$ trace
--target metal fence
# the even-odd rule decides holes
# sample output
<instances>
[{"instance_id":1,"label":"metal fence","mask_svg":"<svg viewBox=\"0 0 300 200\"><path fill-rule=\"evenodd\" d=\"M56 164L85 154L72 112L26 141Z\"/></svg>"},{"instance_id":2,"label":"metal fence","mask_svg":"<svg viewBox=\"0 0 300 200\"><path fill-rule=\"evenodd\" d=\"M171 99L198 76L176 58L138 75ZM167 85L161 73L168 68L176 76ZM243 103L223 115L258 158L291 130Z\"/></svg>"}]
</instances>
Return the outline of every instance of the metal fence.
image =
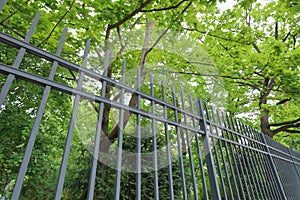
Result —
<instances>
[{"instance_id":1,"label":"metal fence","mask_svg":"<svg viewBox=\"0 0 300 200\"><path fill-rule=\"evenodd\" d=\"M0 32L0 42L19 50L13 64L9 66L5 63L0 63L0 73L4 75L6 80L1 89L0 104L1 108L5 110L5 102L11 92L13 92L12 84L17 78L43 87L43 93L22 161L17 178L14 185L11 199L19 199L29 163L48 98L51 91L56 90L73 97L73 104L69 127L66 131L66 140L54 198L59 200L62 195L77 114L80 100L85 99L95 102L99 107L95 134L93 152L87 190L87 199L93 199L94 195L99 155L99 149L101 145L101 129L105 104L109 105L117 110L119 114L119 121L118 138L115 142L117 147L115 152L116 160L115 181L113 199L122 199L121 190L126 190L127 185L122 183L122 166L126 161L123 156L124 137L124 116L129 113L135 117L136 130L136 156L134 160L135 176L135 199L162 199L161 170L158 166L161 156L157 154L163 140L164 145L165 171L167 179L167 195L169 199L296 199L300 199L300 155L245 124L238 121L227 114L204 103L199 99L184 96L183 92L176 93L174 87L168 89L162 81L160 86L154 84L154 77L149 78L149 94L140 91L140 69L137 70L137 89L125 85L126 62L122 62L122 77L120 82L107 77L108 57L107 55L103 75L86 68L90 42L87 41L81 67L60 57L67 30L63 32L59 46L55 55L46 51L30 45L29 42L38 21L39 14L37 14L24 41L20 40ZM154 170L149 170L153 181L148 185L153 188L153 194L144 194L142 189L143 177L142 137L143 127L141 123L145 119L149 119L149 129L153 137L148 141L153 153L151 159ZM19 68L25 53L48 61L52 63L50 74L47 78ZM71 86L54 80L58 66L62 67L79 74L77 81L77 86ZM86 76L101 83L101 95L96 95L82 89ZM115 101L105 97L106 86L118 89L120 93L120 100ZM136 95L136 106L131 108L125 100L126 94ZM149 110L140 109L144 101L149 102ZM154 86L160 88L160 94L154 94ZM167 101L167 96L171 99L171 103ZM161 126L158 132L157 123Z\"/></svg>"}]
</instances>

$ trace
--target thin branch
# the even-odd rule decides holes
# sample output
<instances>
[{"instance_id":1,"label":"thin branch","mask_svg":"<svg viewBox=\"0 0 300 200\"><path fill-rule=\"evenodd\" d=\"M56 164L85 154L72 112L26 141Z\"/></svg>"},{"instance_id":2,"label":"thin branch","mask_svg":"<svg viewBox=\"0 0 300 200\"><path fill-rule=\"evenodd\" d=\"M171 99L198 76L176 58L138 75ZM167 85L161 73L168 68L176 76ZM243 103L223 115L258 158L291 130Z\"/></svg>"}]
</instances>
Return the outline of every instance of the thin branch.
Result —
<instances>
[{"instance_id":1,"label":"thin branch","mask_svg":"<svg viewBox=\"0 0 300 200\"><path fill-rule=\"evenodd\" d=\"M69 80L76 81L76 77L73 77L71 78L59 75L58 76L58 77L64 79Z\"/></svg>"},{"instance_id":2,"label":"thin branch","mask_svg":"<svg viewBox=\"0 0 300 200\"><path fill-rule=\"evenodd\" d=\"M300 130L292 130L288 129L286 130L285 131L285 132L292 133L300 133Z\"/></svg>"},{"instance_id":3,"label":"thin branch","mask_svg":"<svg viewBox=\"0 0 300 200\"><path fill-rule=\"evenodd\" d=\"M1 21L0 24L2 24L3 23L14 15L19 11L21 10L19 9L15 11ZM28 0L23 3L23 4L27 5L26 4L31 0ZM19 5L20 7L20 4Z\"/></svg>"},{"instance_id":4,"label":"thin branch","mask_svg":"<svg viewBox=\"0 0 300 200\"><path fill-rule=\"evenodd\" d=\"M223 40L237 43L242 44L248 45L252 43L247 43L236 40L229 39L216 34L213 34L207 31L202 31L196 28L184 28L184 30L191 31L195 31L199 33L200 33L213 37L218 38Z\"/></svg>"},{"instance_id":5,"label":"thin branch","mask_svg":"<svg viewBox=\"0 0 300 200\"><path fill-rule=\"evenodd\" d=\"M260 90L259 86L258 86L254 84L243 82L239 82L241 81L237 82L238 83L241 85L252 87L252 88L257 90L260 91Z\"/></svg>"},{"instance_id":6,"label":"thin branch","mask_svg":"<svg viewBox=\"0 0 300 200\"><path fill-rule=\"evenodd\" d=\"M294 124L298 122L300 122L300 118L298 118L298 119L290 121L285 122L277 123L270 124L270 126L281 126L285 125Z\"/></svg>"},{"instance_id":7,"label":"thin branch","mask_svg":"<svg viewBox=\"0 0 300 200\"><path fill-rule=\"evenodd\" d=\"M259 48L256 44L257 43L252 42L252 45L257 52L257 53L261 53L260 49Z\"/></svg>"},{"instance_id":8,"label":"thin branch","mask_svg":"<svg viewBox=\"0 0 300 200\"><path fill-rule=\"evenodd\" d=\"M291 98L286 98L276 103L276 105L278 105L286 103L286 102L291 100Z\"/></svg>"},{"instance_id":9,"label":"thin branch","mask_svg":"<svg viewBox=\"0 0 300 200\"><path fill-rule=\"evenodd\" d=\"M215 65L213 64L201 62L193 61L187 61L188 64L198 64L207 66L211 66L215 67Z\"/></svg>"},{"instance_id":10,"label":"thin branch","mask_svg":"<svg viewBox=\"0 0 300 200\"><path fill-rule=\"evenodd\" d=\"M3 27L7 28L17 35L21 37L23 39L25 39L25 36L24 36L18 32L14 30L10 30L12 29L3 23L0 23Z\"/></svg>"},{"instance_id":11,"label":"thin branch","mask_svg":"<svg viewBox=\"0 0 300 200\"><path fill-rule=\"evenodd\" d=\"M297 49L296 48L297 40L295 35L292 35L293 39L293 50Z\"/></svg>"},{"instance_id":12,"label":"thin branch","mask_svg":"<svg viewBox=\"0 0 300 200\"><path fill-rule=\"evenodd\" d=\"M178 8L180 5L186 1L188 0L182 0L182 1L177 4L178 5L172 6L171 6L163 8L159 8L148 10L142 10L139 12L149 12L164 11Z\"/></svg>"},{"instance_id":13,"label":"thin branch","mask_svg":"<svg viewBox=\"0 0 300 200\"><path fill-rule=\"evenodd\" d=\"M0 23L2 24L3 23L17 13L19 10L17 10L10 15L3 19ZM27 2L28 2L28 1L27 0Z\"/></svg>"},{"instance_id":14,"label":"thin branch","mask_svg":"<svg viewBox=\"0 0 300 200\"><path fill-rule=\"evenodd\" d=\"M284 42L285 42L290 35L290 31L289 31L286 36L281 40Z\"/></svg>"},{"instance_id":15,"label":"thin branch","mask_svg":"<svg viewBox=\"0 0 300 200\"><path fill-rule=\"evenodd\" d=\"M69 69L69 71L74 80L76 80L76 77L73 71Z\"/></svg>"},{"instance_id":16,"label":"thin branch","mask_svg":"<svg viewBox=\"0 0 300 200\"><path fill-rule=\"evenodd\" d=\"M126 16L121 20L114 24L112 24L108 25L108 30L115 28L121 25L131 18L138 13L145 7L150 3L151 3L152 0L147 0L143 3L136 9L131 13Z\"/></svg>"},{"instance_id":17,"label":"thin branch","mask_svg":"<svg viewBox=\"0 0 300 200\"><path fill-rule=\"evenodd\" d=\"M274 134L274 135L280 132L284 132L283 131L287 132L291 131L295 131L297 130L292 130L289 128L298 128L300 127L300 123L295 123L297 124L289 124L282 126L281 127L276 129L272 131Z\"/></svg>"},{"instance_id":18,"label":"thin branch","mask_svg":"<svg viewBox=\"0 0 300 200\"><path fill-rule=\"evenodd\" d=\"M262 76L264 75L259 72L255 71L254 71L253 73L264 78L266 77Z\"/></svg>"},{"instance_id":19,"label":"thin branch","mask_svg":"<svg viewBox=\"0 0 300 200\"><path fill-rule=\"evenodd\" d=\"M71 4L67 10L64 14L58 21L52 29L49 34L42 42L37 45L37 47L39 47L49 39L57 27L60 23L70 11L72 8L76 0L73 0Z\"/></svg>"},{"instance_id":20,"label":"thin branch","mask_svg":"<svg viewBox=\"0 0 300 200\"><path fill-rule=\"evenodd\" d=\"M128 45L129 41L128 41L123 44L122 41L119 42L121 43L120 47L121 46L117 54L116 59L117 60L119 59L127 45ZM129 30L132 30L139 21L141 18L141 16L139 17L129 26ZM121 34L118 32L119 38L121 40L122 40ZM117 29L119 30L119 26Z\"/></svg>"},{"instance_id":21,"label":"thin branch","mask_svg":"<svg viewBox=\"0 0 300 200\"><path fill-rule=\"evenodd\" d=\"M250 81L255 79L245 79L245 77L234 77L226 75L212 74L195 73L193 72L186 72L170 71L164 71L166 72L178 74L182 74L191 75L208 77L217 78L222 78L236 80L248 80ZM259 86L255 85L254 83L250 83L239 81L235 82L236 83L241 84L239 85L249 86L253 88L253 89L260 90Z\"/></svg>"},{"instance_id":22,"label":"thin branch","mask_svg":"<svg viewBox=\"0 0 300 200\"><path fill-rule=\"evenodd\" d=\"M171 28L172 24L171 23L170 27L166 28L164 31L158 38L152 46L146 53L147 56L155 47L158 43L164 36L169 30ZM181 12L181 15L189 8L192 3L191 1ZM178 17L176 17L174 21L177 21L179 17L179 14Z\"/></svg>"},{"instance_id":23,"label":"thin branch","mask_svg":"<svg viewBox=\"0 0 300 200\"><path fill-rule=\"evenodd\" d=\"M89 100L89 102L97 113L99 112L99 109L97 108L92 100Z\"/></svg>"},{"instance_id":24,"label":"thin branch","mask_svg":"<svg viewBox=\"0 0 300 200\"><path fill-rule=\"evenodd\" d=\"M274 33L275 40L278 40L278 22L277 20L275 24L275 29L274 31L275 35Z\"/></svg>"}]
</instances>

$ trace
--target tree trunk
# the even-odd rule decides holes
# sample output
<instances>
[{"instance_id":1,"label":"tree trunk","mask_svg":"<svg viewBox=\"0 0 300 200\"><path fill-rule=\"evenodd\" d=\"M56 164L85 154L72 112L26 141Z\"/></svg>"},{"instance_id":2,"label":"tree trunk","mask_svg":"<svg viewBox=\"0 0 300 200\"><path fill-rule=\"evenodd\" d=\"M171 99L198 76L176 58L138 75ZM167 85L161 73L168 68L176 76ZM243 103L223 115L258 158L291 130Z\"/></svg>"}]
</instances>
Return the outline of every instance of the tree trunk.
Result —
<instances>
[{"instance_id":1,"label":"tree trunk","mask_svg":"<svg viewBox=\"0 0 300 200\"><path fill-rule=\"evenodd\" d=\"M267 103L267 98L270 94L275 84L275 77L271 79L269 78L265 78L263 85L265 89L263 92L261 92L259 103L259 106L262 111L262 116L260 120L260 123L261 131L265 134L272 138L274 136L274 132L270 129L269 114L269 110L266 108L262 108L262 105L266 105Z\"/></svg>"},{"instance_id":2,"label":"tree trunk","mask_svg":"<svg viewBox=\"0 0 300 200\"><path fill-rule=\"evenodd\" d=\"M265 108L263 110L263 115L260 120L260 123L261 131L265 134L271 137L275 136L274 135L273 130L272 132L270 128L269 117L269 110Z\"/></svg>"}]
</instances>

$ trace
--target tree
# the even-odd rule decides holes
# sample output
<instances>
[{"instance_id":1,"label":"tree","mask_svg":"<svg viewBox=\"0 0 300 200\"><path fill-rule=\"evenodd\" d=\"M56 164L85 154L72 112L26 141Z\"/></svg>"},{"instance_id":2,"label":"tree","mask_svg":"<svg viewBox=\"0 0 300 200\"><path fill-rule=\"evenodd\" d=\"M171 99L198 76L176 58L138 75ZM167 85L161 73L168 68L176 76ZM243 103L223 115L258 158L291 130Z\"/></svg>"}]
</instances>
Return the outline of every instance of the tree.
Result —
<instances>
[{"instance_id":1,"label":"tree","mask_svg":"<svg viewBox=\"0 0 300 200\"><path fill-rule=\"evenodd\" d=\"M21 39L25 36L28 26L25 22L29 22L37 11L41 12L41 21L30 43L54 53L63 27L67 26L72 30L68 37L62 56L67 59L80 64L80 57L85 39L91 39L94 50L90 55L89 67L102 74L104 51L112 50L107 76L120 80L121 63L123 59L127 58L127 69L136 72L134 68L141 66L141 91L147 91L149 82L148 74L160 70L156 78L160 79L163 73L172 73L174 80L181 84L182 77L189 81L183 83L196 96L217 104L207 90L220 94L223 85L226 91L227 108L235 115L241 113L255 113L260 120L260 125L263 132L271 136L283 131L288 132L298 132L299 113L290 113L299 106L299 76L299 65L297 61L299 54L297 25L299 18L295 5L284 2L269 3L263 8L253 2L241 1L232 9L220 14L216 6L216 1L177 0L173 1L164 0L154 1L113 1L73 0L63 1L59 0L33 1L9 1L1 14L0 24L5 32ZM50 122L41 126L41 139L36 145L41 145L36 157L40 165L34 165L25 185L27 190L22 191L25 198L33 194L30 183L53 182L61 161L58 155L54 160L54 170L49 173L47 164L43 168L40 164L52 157L43 153L53 141L58 141L58 147L50 149L51 154L61 154L63 150L64 132L70 112L71 104L70 98L63 96L57 101L49 102L49 110L46 119ZM42 89L37 90L31 85L24 87L23 82L14 85L18 93L11 91L10 96L0 114L5 125L1 130L11 140L17 141L18 145L10 147L16 153L16 157L21 157L31 124L20 123L24 119L32 123ZM77 136L73 142L69 165L69 173L66 177L66 186L64 190L64 198L69 199L85 198L88 185L87 178L90 156ZM105 105L102 127L103 135L111 142L100 145L102 152L114 151L117 142L118 120L116 112L109 105ZM94 198L111 198L113 185L114 171L102 165L98 167L97 186ZM201 48L188 53L199 56L196 61L187 56L165 51L158 46L163 44L165 48L185 49L187 45L199 44L206 47L216 64L212 65L211 60L203 56L205 52ZM34 66L28 64L38 62L29 56L24 61L23 68L46 77L50 69L45 60ZM81 117L82 128L89 127L99 111L99 105L89 102L82 101L85 106L83 113L91 113L88 117ZM57 80L71 86L75 86L79 74L66 70L59 70ZM135 189L134 174L122 174L122 180L129 188L121 194L128 199L133 199ZM14 105L21 94L25 94L19 103L22 113L32 110L14 123L14 128L7 123L16 111ZM171 42L162 42L172 39L173 32L177 32L176 38L185 34L192 43L181 43L176 41L176 46L167 47ZM161 197L168 194L166 168L160 171L162 178L160 184ZM129 112L125 112L124 129L134 132L132 123L137 119ZM105 97L118 102L120 96L120 92L107 86ZM2 50L1 62L9 64L13 62L9 48L5 46ZM218 82L223 77L224 84L204 86L206 76ZM92 82L86 81L91 84L86 87L95 94L100 94L101 88ZM135 150L135 142L129 137L125 137L127 150ZM6 187L17 174L17 168L3 182L2 187ZM130 94L129 106L137 107L137 94ZM35 174L37 168L50 176L45 180L41 180ZM153 186L146 185L144 195L152 194ZM220 73L216 70L205 74L202 70L210 67L218 68ZM150 149L149 140L142 140L146 152ZM34 198L51 198L49 193L39 194ZM176 185L175 193L180 199L181 192L180 186ZM179 174L178 163L173 163L174 174ZM1 159L11 160L8 153L0 154ZM131 38L138 42L138 48L131 47ZM4 163L1 173L6 173L10 167ZM141 109L149 110L149 104L143 102ZM24 133L24 139L17 138L20 132ZM161 88L155 87L155 94L160 93ZM129 79L128 86L137 87ZM167 95L167 101L171 103L172 95ZM57 133L55 136L48 133L50 129ZM149 180L153 177L145 175L144 180ZM165 142L163 138L159 138L161 146ZM75 187L79 187L78 192L70 189ZM162 62L167 68L157 65ZM142 119L142 123L149 124L146 120ZM57 110L65 110L57 115ZM22 146L23 150L17 150L18 146ZM50 187L51 193L56 189L44 184ZM15 133L11 139L10 131ZM172 117L172 112L168 112L168 116ZM95 133L95 129L87 132ZM1 147L6 148L4 142Z\"/></svg>"},{"instance_id":2,"label":"tree","mask_svg":"<svg viewBox=\"0 0 300 200\"><path fill-rule=\"evenodd\" d=\"M141 66L142 75L140 81L146 84L145 64L156 63L162 60L168 64L173 66L174 70L180 67L191 67L191 63L187 62L179 67L177 63L185 60L167 52L153 48L171 30L182 30L181 23L187 20L193 11L203 10L205 6L214 5L215 1L208 1L200 3L196 1L155 1L147 0L143 2L130 1L125 3L123 1L107 2L85 0L81 1L25 1L21 2L17 1L9 1L1 14L1 24L3 31L20 39L24 39L31 19L37 11L41 12L41 20L30 43L36 46L55 52L59 36L65 25L73 30L66 42L62 56L77 63L81 62L78 58L82 49L83 39L92 38L92 44L95 48L95 56L91 58L91 63L96 62L90 66L98 71L102 71L97 66L102 65L103 52L110 48L110 42L118 38L120 46L115 54L110 57L115 61L109 64L108 76L118 79L119 63L127 55L122 55L124 51L134 59L128 59L128 66L132 67ZM53 183L59 168L60 156L62 152L67 120L70 113L71 103L69 97L64 96L56 101L48 101L49 109L44 113L45 124L40 125L41 140L37 139L36 144L39 148L35 149L30 165L33 169L27 172L22 192L23 198L50 198L54 192ZM1 111L1 118L5 126L0 128L8 139L1 142L1 148L13 151L21 159L31 127L29 123L20 123L17 119L14 123L19 126L11 126L9 121L15 112L16 101L20 108L18 109L25 121L33 122L40 99L42 88L37 89L30 84L26 85L22 82L15 81L11 91ZM82 181L86 174L86 169L89 169L89 163L81 163L90 157L85 154L84 149L78 140L75 139L73 149L79 150L80 154L71 153L70 157L74 160L69 162L70 174L66 176L66 187L64 197L74 199L86 196L87 182ZM113 111L110 106L106 104L102 128L104 133L113 143L101 150L106 151L111 150L110 146L116 141L117 135L113 125L117 123L113 121ZM22 69L47 77L49 70L49 63L43 60L36 60L30 56L24 58ZM18 167L10 168L16 163L2 163L2 171L6 178L0 181L6 197L10 196L12 184L9 183L16 178ZM125 50L128 43L120 38L134 30L143 32L139 38L142 45L135 51L129 52ZM76 84L78 74L70 71L59 69L57 80L71 86ZM115 173L101 165L100 178L97 183L107 192L108 196L102 198L111 198L106 180ZM10 49L5 46L2 50L1 62L11 65L14 59ZM31 189L33 184L50 187L47 194L43 192L45 188L41 189L39 194L35 195ZM118 94L109 87L106 87L106 97L118 100ZM126 174L121 177L134 190L133 177ZM161 196L168 194L167 182L161 182ZM130 130L129 122L132 114L127 112L124 125ZM81 184L81 189L75 194L67 189ZM155 34L151 31L156 23L163 31ZM136 94L131 94L130 106L136 106ZM13 140L18 144L8 148L4 141ZM175 195L181 196L179 182L176 181ZM1 154L1 158L9 161L16 160L9 157L9 153ZM174 163L173 170L174 174L179 174L178 163ZM98 106L89 101L91 109L98 112ZM50 176L42 180L38 173L46 173ZM53 159L54 164L50 167L43 162ZM101 190L95 190L95 198L100 198ZM127 199L132 199L133 193L123 194ZM145 195L151 194L153 190L150 186ZM166 169L162 169L161 176L166 177ZM59 143L55 148L50 148L55 141ZM22 140L18 137L20 132L24 133ZM132 149L135 145L128 145L127 149ZM6 76L1 76L1 80L5 80ZM152 178L148 174L145 180ZM197 82L204 81L200 77ZM50 129L57 133L51 134ZM29 63L38 63L33 66ZM174 180L180 177L175 175ZM153 39L157 42L149 42ZM61 114L58 110L64 110ZM10 131L14 133L12 138ZM59 155L53 158L53 154ZM80 181L74 183L74 179ZM97 87L96 93L100 91ZM169 102L171 97L167 96ZM20 151L15 149L21 147ZM19 158L17 165L21 162Z\"/></svg>"},{"instance_id":3,"label":"tree","mask_svg":"<svg viewBox=\"0 0 300 200\"><path fill-rule=\"evenodd\" d=\"M195 26L187 27L187 30L194 31L198 31L200 35L205 37L201 41L207 48L220 71L220 78L224 78L224 86L228 92L227 97L227 109L235 115L243 113L251 113L254 124L259 124L261 131L271 137L281 132L290 133L299 133L300 121L298 109L300 97L299 78L299 29L297 28L299 23L299 12L295 10L295 5L282 1L275 1L267 3L263 5L255 1L239 1L231 10L227 10L222 13L207 13L201 18L203 23L197 23Z\"/></svg>"}]
</instances>

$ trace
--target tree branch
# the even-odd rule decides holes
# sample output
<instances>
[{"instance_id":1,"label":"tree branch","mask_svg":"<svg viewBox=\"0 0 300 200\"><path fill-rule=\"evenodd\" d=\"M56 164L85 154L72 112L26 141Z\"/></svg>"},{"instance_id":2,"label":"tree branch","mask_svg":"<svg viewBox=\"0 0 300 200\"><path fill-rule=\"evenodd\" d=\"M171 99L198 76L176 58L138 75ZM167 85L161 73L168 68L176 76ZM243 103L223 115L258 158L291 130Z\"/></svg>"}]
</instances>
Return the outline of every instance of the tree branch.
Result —
<instances>
[{"instance_id":1,"label":"tree branch","mask_svg":"<svg viewBox=\"0 0 300 200\"><path fill-rule=\"evenodd\" d=\"M182 1L177 4L178 5L166 7L164 8L160 8L148 10L142 10L139 12L149 12L164 11L178 8L180 5L186 1L188 0L182 0Z\"/></svg>"},{"instance_id":2,"label":"tree branch","mask_svg":"<svg viewBox=\"0 0 300 200\"><path fill-rule=\"evenodd\" d=\"M3 23L14 15L19 11L21 10L19 9L15 11L1 21L0 24L2 24ZM28 0L23 3L23 4L27 5L26 4L31 0ZM21 5L19 4L18 4L19 6Z\"/></svg>"},{"instance_id":3,"label":"tree branch","mask_svg":"<svg viewBox=\"0 0 300 200\"><path fill-rule=\"evenodd\" d=\"M126 16L121 20L114 24L109 24L108 26L108 30L115 28L121 25L131 18L138 13L145 7L150 3L151 3L152 0L147 0L143 3L136 9L131 13Z\"/></svg>"},{"instance_id":4,"label":"tree branch","mask_svg":"<svg viewBox=\"0 0 300 200\"><path fill-rule=\"evenodd\" d=\"M282 126L281 127L276 129L272 131L274 134L274 135L280 132L286 131L284 132L298 131L296 130L292 130L289 128L298 128L300 127L300 123L295 123L297 124L289 124Z\"/></svg>"},{"instance_id":5,"label":"tree branch","mask_svg":"<svg viewBox=\"0 0 300 200\"><path fill-rule=\"evenodd\" d=\"M49 39L57 27L60 23L70 11L72 8L76 0L73 0L71 4L67 10L64 14L58 21L52 29L49 34L42 42L37 45L37 47L39 47Z\"/></svg>"},{"instance_id":6,"label":"tree branch","mask_svg":"<svg viewBox=\"0 0 300 200\"><path fill-rule=\"evenodd\" d=\"M252 45L257 52L257 53L261 53L260 49L259 48L256 44L257 43L252 42Z\"/></svg>"},{"instance_id":7,"label":"tree branch","mask_svg":"<svg viewBox=\"0 0 300 200\"><path fill-rule=\"evenodd\" d=\"M147 56L154 48L158 43L164 36L169 30L171 28L169 27L164 30L164 31L158 38L152 46L146 53ZM182 15L189 7L192 3L191 1L181 12ZM176 17L174 21L177 21L178 17ZM172 24L171 25L172 27Z\"/></svg>"},{"instance_id":8,"label":"tree branch","mask_svg":"<svg viewBox=\"0 0 300 200\"><path fill-rule=\"evenodd\" d=\"M260 91L260 90L259 86L258 86L254 84L243 82L236 82L239 83L241 85L248 86L259 91Z\"/></svg>"},{"instance_id":9,"label":"tree branch","mask_svg":"<svg viewBox=\"0 0 300 200\"><path fill-rule=\"evenodd\" d=\"M195 31L199 33L200 33L213 37L221 39L226 41L233 42L241 44L249 45L251 43L247 43L236 40L228 39L224 37L222 37L219 35L210 33L207 31L202 31L196 28L184 28L184 30L191 31Z\"/></svg>"},{"instance_id":10,"label":"tree branch","mask_svg":"<svg viewBox=\"0 0 300 200\"><path fill-rule=\"evenodd\" d=\"M89 100L89 102L97 113L99 112L99 109L97 108L92 100Z\"/></svg>"},{"instance_id":11,"label":"tree branch","mask_svg":"<svg viewBox=\"0 0 300 200\"><path fill-rule=\"evenodd\" d=\"M300 122L300 118L298 118L298 119L290 121L285 122L277 123L270 124L270 126L281 126L285 125L294 124L298 122Z\"/></svg>"},{"instance_id":12,"label":"tree branch","mask_svg":"<svg viewBox=\"0 0 300 200\"><path fill-rule=\"evenodd\" d=\"M286 36L281 40L284 42L285 42L290 35L290 31L289 31Z\"/></svg>"},{"instance_id":13,"label":"tree branch","mask_svg":"<svg viewBox=\"0 0 300 200\"><path fill-rule=\"evenodd\" d=\"M152 29L155 23L155 21L151 22L147 20L146 32L145 35L144 44L141 56L140 63L141 70L140 71L141 73L140 82L143 82L144 80L145 75L144 70L144 65L146 61L146 57L148 50L149 45L152 31ZM118 136L119 128L119 126L115 126L111 132L108 136L109 140L113 143ZM125 111L124 115L123 126L122 128L124 129L127 125L131 116L132 113L128 111ZM131 98L129 102L129 106L132 107L136 107L138 98L137 94L133 93ZM104 148L109 148L109 146L105 146ZM107 151L109 149L104 149L104 151Z\"/></svg>"},{"instance_id":14,"label":"tree branch","mask_svg":"<svg viewBox=\"0 0 300 200\"><path fill-rule=\"evenodd\" d=\"M123 24L138 13L152 1L153 0L147 0L143 3L136 9L122 19L116 23L112 24L109 24L106 30L105 39L105 51L107 50L108 44L108 40L110 36L110 33L111 29L117 28L121 25ZM108 129L109 119L109 114L111 107L109 104L105 104L104 107L102 125L102 129L105 135L109 135ZM105 97L109 99L110 97L111 87L108 85L107 84L106 90ZM111 77L112 75L112 70L110 65L107 70L108 70L107 77ZM120 50L117 55L118 56L121 54L125 47L124 45ZM103 148L105 152L109 147L105 146L104 146L100 148ZM138 22L138 18L133 24L133 26Z\"/></svg>"},{"instance_id":15,"label":"tree branch","mask_svg":"<svg viewBox=\"0 0 300 200\"><path fill-rule=\"evenodd\" d=\"M0 23L3 27L7 28L17 35L21 37L23 39L25 39L25 36L24 36L18 32L14 30L13 30L9 27L3 23Z\"/></svg>"},{"instance_id":16,"label":"tree branch","mask_svg":"<svg viewBox=\"0 0 300 200\"><path fill-rule=\"evenodd\" d=\"M292 133L300 133L300 130L292 130L288 129L286 130L285 131L285 132Z\"/></svg>"},{"instance_id":17,"label":"tree branch","mask_svg":"<svg viewBox=\"0 0 300 200\"><path fill-rule=\"evenodd\" d=\"M215 65L213 64L201 62L193 61L187 61L188 64L196 64L208 66L212 66L215 67Z\"/></svg>"},{"instance_id":18,"label":"tree branch","mask_svg":"<svg viewBox=\"0 0 300 200\"><path fill-rule=\"evenodd\" d=\"M278 40L278 22L277 20L275 24L275 29L274 31L275 35L274 33L275 40Z\"/></svg>"},{"instance_id":19,"label":"tree branch","mask_svg":"<svg viewBox=\"0 0 300 200\"><path fill-rule=\"evenodd\" d=\"M286 98L282 100L280 100L280 101L275 104L277 105L284 104L286 102L291 100L291 96L290 98Z\"/></svg>"}]
</instances>

